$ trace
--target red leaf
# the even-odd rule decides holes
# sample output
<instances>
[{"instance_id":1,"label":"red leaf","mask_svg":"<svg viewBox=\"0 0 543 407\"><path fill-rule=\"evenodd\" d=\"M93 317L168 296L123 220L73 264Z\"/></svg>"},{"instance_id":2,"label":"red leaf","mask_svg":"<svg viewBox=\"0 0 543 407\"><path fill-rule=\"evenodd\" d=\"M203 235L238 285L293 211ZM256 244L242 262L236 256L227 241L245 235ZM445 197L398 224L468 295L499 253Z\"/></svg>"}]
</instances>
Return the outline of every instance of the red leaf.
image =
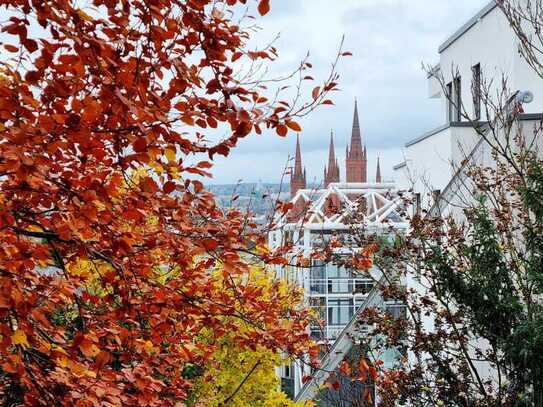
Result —
<instances>
[{"instance_id":1,"label":"red leaf","mask_svg":"<svg viewBox=\"0 0 543 407\"><path fill-rule=\"evenodd\" d=\"M215 250L218 246L219 245L217 240L213 239L205 239L201 241L201 242L205 249L209 251Z\"/></svg>"},{"instance_id":2,"label":"red leaf","mask_svg":"<svg viewBox=\"0 0 543 407\"><path fill-rule=\"evenodd\" d=\"M134 151L137 152L142 152L146 150L147 146L147 141L145 137L139 137L133 144Z\"/></svg>"},{"instance_id":3,"label":"red leaf","mask_svg":"<svg viewBox=\"0 0 543 407\"><path fill-rule=\"evenodd\" d=\"M288 130L287 126L283 125L279 125L276 127L276 131L279 136L284 137L287 135L288 131Z\"/></svg>"},{"instance_id":4,"label":"red leaf","mask_svg":"<svg viewBox=\"0 0 543 407\"><path fill-rule=\"evenodd\" d=\"M109 353L104 351L100 351L96 357L95 360L95 366L96 370L99 370L106 364L111 360L110 354Z\"/></svg>"},{"instance_id":5,"label":"red leaf","mask_svg":"<svg viewBox=\"0 0 543 407\"><path fill-rule=\"evenodd\" d=\"M163 187L163 192L167 194L168 194L174 191L176 187L176 185L174 182L170 181L169 181L165 183Z\"/></svg>"},{"instance_id":6,"label":"red leaf","mask_svg":"<svg viewBox=\"0 0 543 407\"><path fill-rule=\"evenodd\" d=\"M31 52L31 53L37 50L38 49L38 45L36 41L32 39L26 39L23 43L23 44L27 50Z\"/></svg>"},{"instance_id":7,"label":"red leaf","mask_svg":"<svg viewBox=\"0 0 543 407\"><path fill-rule=\"evenodd\" d=\"M318 86L313 89L312 94L313 99L317 99L317 98L319 95L320 91L320 87Z\"/></svg>"},{"instance_id":8,"label":"red leaf","mask_svg":"<svg viewBox=\"0 0 543 407\"><path fill-rule=\"evenodd\" d=\"M269 0L260 0L260 2L258 6L258 11L262 16L268 13L270 9Z\"/></svg>"},{"instance_id":9,"label":"red leaf","mask_svg":"<svg viewBox=\"0 0 543 407\"><path fill-rule=\"evenodd\" d=\"M308 382L312 379L312 376L310 375L304 375L302 378L302 383L304 384Z\"/></svg>"}]
</instances>

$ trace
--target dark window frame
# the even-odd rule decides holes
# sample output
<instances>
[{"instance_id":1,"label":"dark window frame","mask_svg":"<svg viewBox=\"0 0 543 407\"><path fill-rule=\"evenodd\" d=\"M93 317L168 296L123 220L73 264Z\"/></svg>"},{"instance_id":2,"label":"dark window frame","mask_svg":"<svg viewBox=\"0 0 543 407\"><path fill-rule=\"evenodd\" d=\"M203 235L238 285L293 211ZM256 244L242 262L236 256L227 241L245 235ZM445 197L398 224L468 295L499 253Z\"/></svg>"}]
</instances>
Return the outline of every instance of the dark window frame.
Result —
<instances>
[{"instance_id":1,"label":"dark window frame","mask_svg":"<svg viewBox=\"0 0 543 407\"><path fill-rule=\"evenodd\" d=\"M453 81L454 85L453 84L454 92L454 109L455 117L454 117L456 122L461 122L462 120L462 93L461 76L459 75L455 77Z\"/></svg>"},{"instance_id":2,"label":"dark window frame","mask_svg":"<svg viewBox=\"0 0 543 407\"><path fill-rule=\"evenodd\" d=\"M478 121L481 119L481 112L482 90L482 86L481 67L480 63L478 63L472 67L473 81L473 90L472 88L473 96L473 105L474 119Z\"/></svg>"},{"instance_id":3,"label":"dark window frame","mask_svg":"<svg viewBox=\"0 0 543 407\"><path fill-rule=\"evenodd\" d=\"M415 193L415 203L414 201L415 207L415 215L420 215L422 209L421 205L421 194L419 193Z\"/></svg>"},{"instance_id":4,"label":"dark window frame","mask_svg":"<svg viewBox=\"0 0 543 407\"><path fill-rule=\"evenodd\" d=\"M446 86L447 109L447 120L449 123L453 121L454 114L453 97L453 83L449 82Z\"/></svg>"}]
</instances>

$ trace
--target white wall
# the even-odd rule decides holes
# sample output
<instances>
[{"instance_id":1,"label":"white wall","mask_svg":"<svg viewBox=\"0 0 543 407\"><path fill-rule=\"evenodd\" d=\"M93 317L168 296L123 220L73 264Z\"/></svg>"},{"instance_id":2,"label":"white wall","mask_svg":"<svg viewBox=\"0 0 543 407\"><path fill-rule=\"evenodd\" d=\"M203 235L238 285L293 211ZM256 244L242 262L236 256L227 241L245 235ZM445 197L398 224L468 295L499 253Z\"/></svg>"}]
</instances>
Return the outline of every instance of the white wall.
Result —
<instances>
[{"instance_id":1,"label":"white wall","mask_svg":"<svg viewBox=\"0 0 543 407\"><path fill-rule=\"evenodd\" d=\"M440 62L441 72L446 83L451 82L458 69L462 82L462 100L469 115L473 115L472 78L472 66L481 63L483 81L488 82L492 81L492 87L495 91L502 89L502 77L507 78L507 86L513 92L519 90L531 90L534 94L534 102L524 106L526 113L538 113L543 111L543 82L520 56L518 52L518 40L501 10L497 6L474 25L440 54ZM445 121L447 104L446 99L442 96L443 116ZM484 120L484 108L482 114Z\"/></svg>"},{"instance_id":2,"label":"white wall","mask_svg":"<svg viewBox=\"0 0 543 407\"><path fill-rule=\"evenodd\" d=\"M431 203L431 198L429 195L434 190L443 190L450 180L453 174L451 166L451 128L447 128L427 138L409 146L405 149L404 153L406 161L406 167L402 168L402 171L395 171L396 176L395 181L398 189L408 189L413 188L414 192L421 194L421 202L423 207L428 207Z\"/></svg>"}]
</instances>

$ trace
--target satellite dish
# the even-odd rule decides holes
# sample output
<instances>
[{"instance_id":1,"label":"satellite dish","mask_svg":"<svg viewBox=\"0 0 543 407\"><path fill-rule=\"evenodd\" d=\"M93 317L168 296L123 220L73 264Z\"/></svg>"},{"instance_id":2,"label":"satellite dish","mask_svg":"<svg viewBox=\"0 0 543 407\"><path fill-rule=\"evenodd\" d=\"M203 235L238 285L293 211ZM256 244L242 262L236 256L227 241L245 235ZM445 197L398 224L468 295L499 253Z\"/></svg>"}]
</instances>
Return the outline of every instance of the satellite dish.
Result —
<instances>
[{"instance_id":1,"label":"satellite dish","mask_svg":"<svg viewBox=\"0 0 543 407\"><path fill-rule=\"evenodd\" d=\"M518 102L523 103L525 104L530 103L533 101L534 97L533 93L530 91L522 91L521 93L520 91L516 98Z\"/></svg>"}]
</instances>

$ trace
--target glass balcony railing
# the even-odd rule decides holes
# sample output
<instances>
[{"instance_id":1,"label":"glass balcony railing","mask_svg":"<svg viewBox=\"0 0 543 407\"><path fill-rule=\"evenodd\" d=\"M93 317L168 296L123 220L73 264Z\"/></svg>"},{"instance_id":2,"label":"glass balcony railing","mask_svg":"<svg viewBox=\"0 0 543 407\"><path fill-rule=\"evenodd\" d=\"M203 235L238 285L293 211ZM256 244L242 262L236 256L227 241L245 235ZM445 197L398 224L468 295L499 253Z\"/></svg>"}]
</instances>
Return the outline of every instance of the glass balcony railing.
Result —
<instances>
[{"instance_id":1,"label":"glass balcony railing","mask_svg":"<svg viewBox=\"0 0 543 407\"><path fill-rule=\"evenodd\" d=\"M310 288L309 295L318 295L341 294L368 294L371 290L373 286L373 282L367 280L350 278L330 278L328 279L310 279L309 284Z\"/></svg>"}]
</instances>

